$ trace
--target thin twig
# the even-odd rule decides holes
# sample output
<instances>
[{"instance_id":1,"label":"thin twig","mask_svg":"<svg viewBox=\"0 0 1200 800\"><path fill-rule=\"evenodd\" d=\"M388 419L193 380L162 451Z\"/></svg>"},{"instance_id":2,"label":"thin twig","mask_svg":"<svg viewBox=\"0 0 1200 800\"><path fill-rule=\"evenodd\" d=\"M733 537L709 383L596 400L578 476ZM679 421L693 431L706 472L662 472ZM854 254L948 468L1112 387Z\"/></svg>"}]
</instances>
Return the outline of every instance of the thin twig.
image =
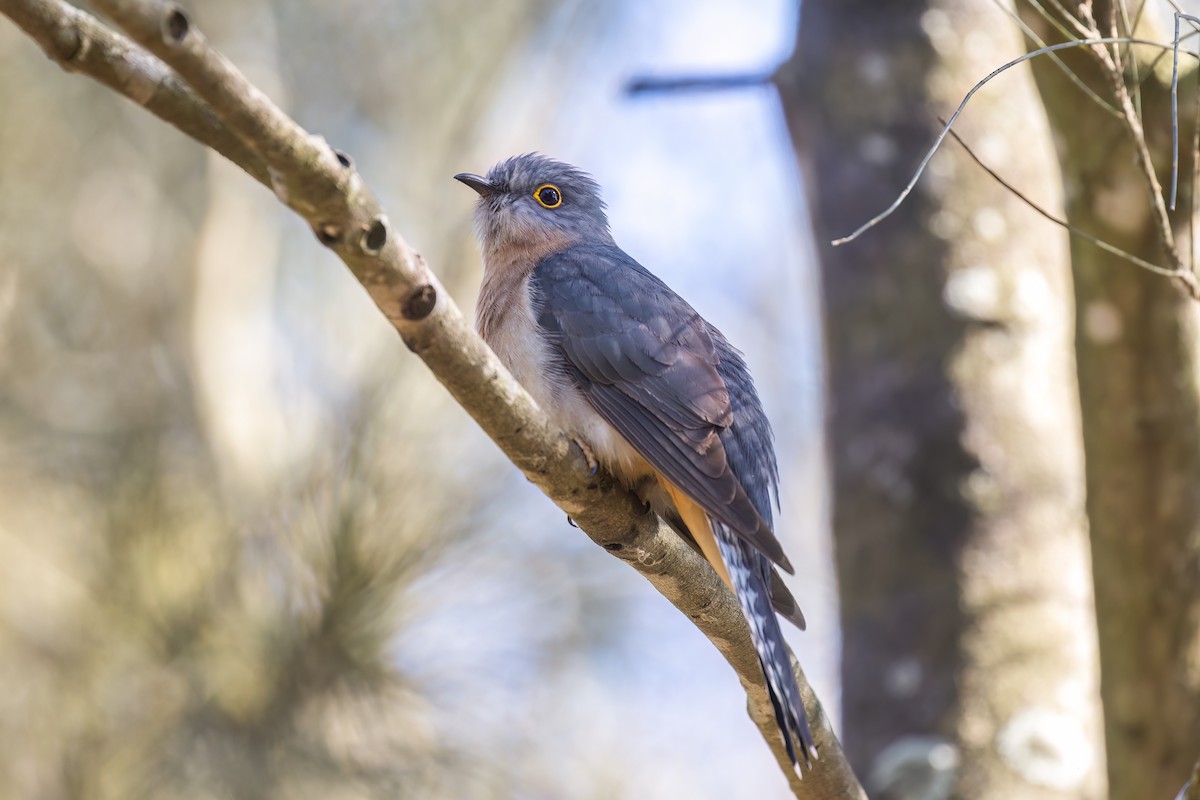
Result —
<instances>
[{"instance_id":1,"label":"thin twig","mask_svg":"<svg viewBox=\"0 0 1200 800\"><path fill-rule=\"evenodd\" d=\"M1141 78L1139 88L1152 78L1160 62L1169 55L1173 53L1173 47L1164 45L1161 45L1161 50L1150 63L1146 72L1145 76ZM1195 30L1182 36L1179 40L1181 44L1195 38L1200 37L1200 30ZM1197 54L1189 54L1195 58Z\"/></svg>"},{"instance_id":2,"label":"thin twig","mask_svg":"<svg viewBox=\"0 0 1200 800\"><path fill-rule=\"evenodd\" d=\"M1137 10L1134 17L1130 35L1135 31L1140 24L1147 4L1147 0L1140 0Z\"/></svg>"},{"instance_id":3,"label":"thin twig","mask_svg":"<svg viewBox=\"0 0 1200 800\"><path fill-rule=\"evenodd\" d=\"M1176 206L1178 179L1178 67L1180 34L1180 21L1185 19L1191 23L1200 23L1200 18L1177 11L1174 16L1173 58L1171 84L1172 145L1172 169L1170 203L1170 210L1174 210Z\"/></svg>"},{"instance_id":4,"label":"thin twig","mask_svg":"<svg viewBox=\"0 0 1200 800\"><path fill-rule=\"evenodd\" d=\"M1003 187L1037 213L1052 223L1065 229L1072 235L1082 239L1109 253L1119 257L1141 268L1161 276L1172 278L1179 278L1178 272L1156 265L1117 247L1055 216L1025 194L987 165L961 137L956 131L950 130L950 136L962 147L969 157Z\"/></svg>"},{"instance_id":5,"label":"thin twig","mask_svg":"<svg viewBox=\"0 0 1200 800\"><path fill-rule=\"evenodd\" d=\"M1108 18L1108 35L1114 37L1121 34L1117 23L1117 11L1116 6L1119 0L1114 0L1107 4ZM1092 13L1090 4L1080 4L1080 13L1091 23L1093 36L1097 37L1101 35L1101 30ZM1104 48L1110 59L1115 65L1119 65L1121 61L1120 44L1114 43ZM1120 66L1115 66L1117 73L1123 77Z\"/></svg>"},{"instance_id":6,"label":"thin twig","mask_svg":"<svg viewBox=\"0 0 1200 800\"><path fill-rule=\"evenodd\" d=\"M1128 67L1133 87L1133 104L1138 119L1142 120L1141 82L1139 76L1139 66L1132 45L1127 45L1119 60L1122 72ZM1125 0L1119 0L1112 12L1115 16L1119 10L1121 23L1123 27L1122 31L1114 30L1114 34L1120 32L1127 36L1134 36L1134 31Z\"/></svg>"},{"instance_id":7,"label":"thin twig","mask_svg":"<svg viewBox=\"0 0 1200 800\"><path fill-rule=\"evenodd\" d=\"M1065 22L1061 22L1035 0L1027 0L1047 21L1059 30L1065 39L1069 39L1076 35L1087 39L1094 33L1083 26L1075 16L1066 10L1058 0L1047 0L1050 4L1054 6ZM1066 26L1074 27L1074 35Z\"/></svg>"},{"instance_id":8,"label":"thin twig","mask_svg":"<svg viewBox=\"0 0 1200 800\"><path fill-rule=\"evenodd\" d=\"M1200 174L1200 92L1194 92L1193 137L1191 154L1192 160L1192 179L1189 196L1188 233L1189 269L1192 274L1196 274L1195 263L1196 250L1195 231L1195 225L1197 194L1197 181Z\"/></svg>"},{"instance_id":9,"label":"thin twig","mask_svg":"<svg viewBox=\"0 0 1200 800\"><path fill-rule=\"evenodd\" d=\"M1130 95L1119 66L1107 48L1102 45L1093 45L1092 50L1101 60L1115 95L1124 113L1125 123L1131 134L1138 163L1146 183L1158 235L1163 249L1172 266L1185 284L1190 280L1189 290L1193 297L1197 296L1197 287L1193 276L1184 268L1175 245L1169 214L1141 123L1133 107ZM1090 7L1086 4L1079 7L1090 17ZM1094 25L1094 19L1088 19Z\"/></svg>"},{"instance_id":10,"label":"thin twig","mask_svg":"<svg viewBox=\"0 0 1200 800\"><path fill-rule=\"evenodd\" d=\"M1052 52L1082 46L1102 45L1117 42L1126 42L1154 46L1169 49L1167 45L1158 42L1128 37L1108 37L1102 38L1075 40L1055 44L1032 51L1010 61L994 70L970 89L935 140L933 144L921 161L912 177L898 196L887 208L846 236L831 241L832 246L839 246L853 241L894 213L912 191L924 170L948 134L951 127L963 111L971 99L980 89L994 78L1011 68L1031 59Z\"/></svg>"},{"instance_id":11,"label":"thin twig","mask_svg":"<svg viewBox=\"0 0 1200 800\"><path fill-rule=\"evenodd\" d=\"M1048 57L1055 63L1068 79L1105 111L1115 116L1120 116L1120 111L1109 103L1084 82L1056 53L1048 53ZM1039 48L1046 48L1046 42L1003 0L992 0L996 7L1008 15L1021 29L1024 35Z\"/></svg>"}]
</instances>

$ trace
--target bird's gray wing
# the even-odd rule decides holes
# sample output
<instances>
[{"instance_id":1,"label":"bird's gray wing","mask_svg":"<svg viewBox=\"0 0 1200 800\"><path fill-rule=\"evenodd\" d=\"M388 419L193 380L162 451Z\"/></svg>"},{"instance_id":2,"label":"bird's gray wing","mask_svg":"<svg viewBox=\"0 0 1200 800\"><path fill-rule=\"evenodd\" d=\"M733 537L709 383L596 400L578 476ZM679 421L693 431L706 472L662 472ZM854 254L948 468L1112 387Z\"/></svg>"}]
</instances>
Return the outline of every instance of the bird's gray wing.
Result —
<instances>
[{"instance_id":1,"label":"bird's gray wing","mask_svg":"<svg viewBox=\"0 0 1200 800\"><path fill-rule=\"evenodd\" d=\"M654 469L765 556L789 572L793 570L764 516L747 491L747 483L759 498L775 486L774 453L752 453L763 446L762 438L733 436L742 425L750 435L765 429L765 419L738 420L720 365L725 342L683 299L615 246L575 246L545 259L536 266L530 279L538 323L558 357L556 367L572 380L599 414L631 443ZM735 399L741 400L747 388L732 387Z\"/></svg>"}]
</instances>

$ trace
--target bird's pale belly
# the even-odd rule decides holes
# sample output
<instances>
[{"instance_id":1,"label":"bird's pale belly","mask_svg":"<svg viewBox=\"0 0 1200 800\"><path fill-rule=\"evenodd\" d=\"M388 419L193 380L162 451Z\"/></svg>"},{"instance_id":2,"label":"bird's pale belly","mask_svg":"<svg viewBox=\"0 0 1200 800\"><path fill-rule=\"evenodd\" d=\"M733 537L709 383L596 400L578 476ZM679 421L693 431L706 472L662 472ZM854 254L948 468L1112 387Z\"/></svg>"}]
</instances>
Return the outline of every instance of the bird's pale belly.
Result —
<instances>
[{"instance_id":1,"label":"bird's pale belly","mask_svg":"<svg viewBox=\"0 0 1200 800\"><path fill-rule=\"evenodd\" d=\"M575 440L588 447L598 462L616 477L631 487L636 487L654 473L650 466L625 438L600 416L570 381L553 368L544 340L536 334L536 323L527 299L524 303L514 303L484 337L504 364L554 423Z\"/></svg>"}]
</instances>

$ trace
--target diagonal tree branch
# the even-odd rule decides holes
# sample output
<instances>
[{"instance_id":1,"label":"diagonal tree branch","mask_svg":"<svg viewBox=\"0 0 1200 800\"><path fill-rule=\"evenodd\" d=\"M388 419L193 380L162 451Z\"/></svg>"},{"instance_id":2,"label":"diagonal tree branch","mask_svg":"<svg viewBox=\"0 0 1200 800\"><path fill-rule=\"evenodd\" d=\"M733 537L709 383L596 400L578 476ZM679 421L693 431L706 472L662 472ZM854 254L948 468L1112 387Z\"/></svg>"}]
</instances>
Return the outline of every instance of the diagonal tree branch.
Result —
<instances>
[{"instance_id":1,"label":"diagonal tree branch","mask_svg":"<svg viewBox=\"0 0 1200 800\"><path fill-rule=\"evenodd\" d=\"M297 125L204 40L177 5L149 0L97 0L94 5L124 28L142 48L63 0L0 0L0 12L10 17L60 65L100 81L226 157L264 184L311 225L319 240L341 258L408 345L522 472L576 521L593 540L640 572L708 637L736 671L747 693L748 709L800 798L865 798L817 698L793 659L821 758L804 781L793 774L776 727L759 665L738 603L707 563L629 493L606 476L591 476L582 454L544 415L473 330L418 253L400 237L348 158Z\"/></svg>"},{"instance_id":2,"label":"diagonal tree branch","mask_svg":"<svg viewBox=\"0 0 1200 800\"><path fill-rule=\"evenodd\" d=\"M1198 761L1194 767L1188 781L1180 790L1175 800L1200 800L1200 761Z\"/></svg>"},{"instance_id":3,"label":"diagonal tree branch","mask_svg":"<svg viewBox=\"0 0 1200 800\"><path fill-rule=\"evenodd\" d=\"M0 11L10 18L40 45L48 57L67 71L80 72L123 95L202 144L223 155L261 183L270 186L266 164L254 151L224 126L206 102L198 97L170 68L125 37L112 31L92 16L61 0L42 0L38 2L0 2Z\"/></svg>"}]
</instances>

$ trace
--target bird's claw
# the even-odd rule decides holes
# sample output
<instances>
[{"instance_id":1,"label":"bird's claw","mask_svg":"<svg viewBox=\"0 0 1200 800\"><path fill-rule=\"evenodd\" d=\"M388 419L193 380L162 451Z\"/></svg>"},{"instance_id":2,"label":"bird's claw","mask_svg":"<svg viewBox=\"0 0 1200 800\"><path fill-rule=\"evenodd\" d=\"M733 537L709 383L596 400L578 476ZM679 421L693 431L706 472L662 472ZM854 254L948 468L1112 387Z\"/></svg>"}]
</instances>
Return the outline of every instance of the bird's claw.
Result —
<instances>
[{"instance_id":1,"label":"bird's claw","mask_svg":"<svg viewBox=\"0 0 1200 800\"><path fill-rule=\"evenodd\" d=\"M597 461L590 447L585 443L578 439L572 438L572 442L579 448L584 457L589 468L588 477L593 477L597 474L599 466Z\"/></svg>"}]
</instances>

